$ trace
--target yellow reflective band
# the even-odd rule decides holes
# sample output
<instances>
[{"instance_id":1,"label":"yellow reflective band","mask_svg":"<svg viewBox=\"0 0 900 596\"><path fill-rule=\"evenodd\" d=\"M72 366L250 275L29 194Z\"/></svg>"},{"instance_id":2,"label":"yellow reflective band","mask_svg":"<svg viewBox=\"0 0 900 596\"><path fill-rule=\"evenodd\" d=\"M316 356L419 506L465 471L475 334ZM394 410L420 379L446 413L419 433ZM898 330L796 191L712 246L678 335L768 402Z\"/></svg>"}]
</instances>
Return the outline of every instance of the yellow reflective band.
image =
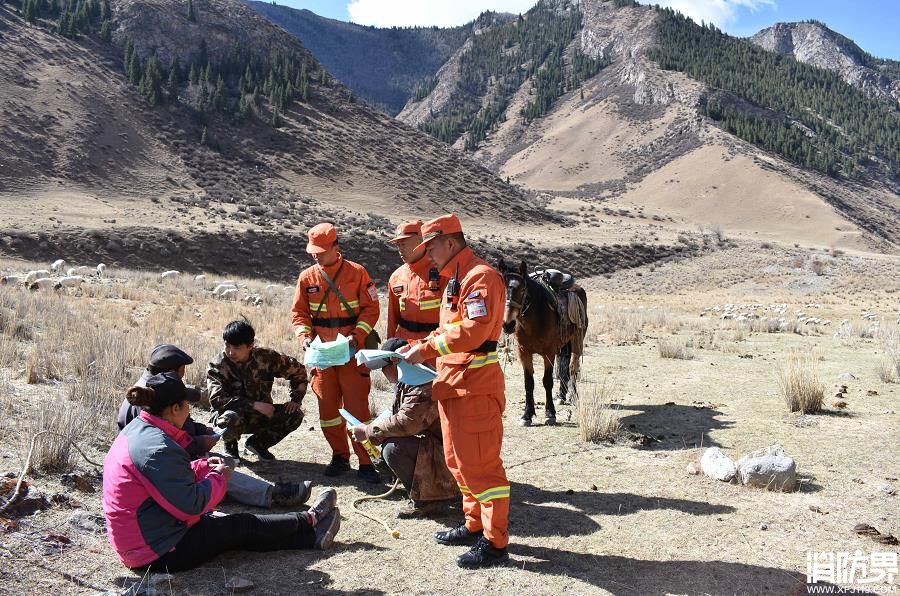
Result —
<instances>
[{"instance_id":1,"label":"yellow reflective band","mask_svg":"<svg viewBox=\"0 0 900 596\"><path fill-rule=\"evenodd\" d=\"M299 335L301 334L310 332L313 329L309 326L303 325L296 327L295 334Z\"/></svg>"},{"instance_id":2,"label":"yellow reflective band","mask_svg":"<svg viewBox=\"0 0 900 596\"><path fill-rule=\"evenodd\" d=\"M510 498L510 485L494 487L480 493L473 495L478 501L482 503L501 498Z\"/></svg>"},{"instance_id":3,"label":"yellow reflective band","mask_svg":"<svg viewBox=\"0 0 900 596\"><path fill-rule=\"evenodd\" d=\"M444 356L448 355L452 353L447 343L446 339L443 335L439 335L434 338L435 346L440 355Z\"/></svg>"},{"instance_id":4,"label":"yellow reflective band","mask_svg":"<svg viewBox=\"0 0 900 596\"><path fill-rule=\"evenodd\" d=\"M430 310L440 308L441 304L441 299L433 299L431 300L424 300L419 303L419 310Z\"/></svg>"},{"instance_id":5,"label":"yellow reflective band","mask_svg":"<svg viewBox=\"0 0 900 596\"><path fill-rule=\"evenodd\" d=\"M347 301L347 305L352 309L355 309L359 307L359 301L357 300L353 300L351 301ZM341 305L341 310L347 311L343 304L342 302Z\"/></svg>"},{"instance_id":6,"label":"yellow reflective band","mask_svg":"<svg viewBox=\"0 0 900 596\"><path fill-rule=\"evenodd\" d=\"M471 362L468 367L470 369L474 369L482 367L494 363L498 363L498 359L497 352L490 352L482 356L478 356L474 358Z\"/></svg>"},{"instance_id":7,"label":"yellow reflective band","mask_svg":"<svg viewBox=\"0 0 900 596\"><path fill-rule=\"evenodd\" d=\"M326 310L326 309L327 308L323 306L323 303L319 302L310 302L309 305L311 310L316 311L321 310L319 309Z\"/></svg>"},{"instance_id":8,"label":"yellow reflective band","mask_svg":"<svg viewBox=\"0 0 900 596\"><path fill-rule=\"evenodd\" d=\"M320 425L322 428L326 428L340 426L343 422L343 417L339 416L333 419L323 420L320 419Z\"/></svg>"},{"instance_id":9,"label":"yellow reflective band","mask_svg":"<svg viewBox=\"0 0 900 596\"><path fill-rule=\"evenodd\" d=\"M443 326L446 330L450 330L454 328L462 325L463 321L461 320L459 321L449 323L445 323Z\"/></svg>"},{"instance_id":10,"label":"yellow reflective band","mask_svg":"<svg viewBox=\"0 0 900 596\"><path fill-rule=\"evenodd\" d=\"M406 300L402 298L400 298L399 301L399 307L401 311L405 311L406 309Z\"/></svg>"},{"instance_id":11,"label":"yellow reflective band","mask_svg":"<svg viewBox=\"0 0 900 596\"><path fill-rule=\"evenodd\" d=\"M471 494L470 490L467 486L463 485L458 485L460 492L464 494Z\"/></svg>"},{"instance_id":12,"label":"yellow reflective band","mask_svg":"<svg viewBox=\"0 0 900 596\"><path fill-rule=\"evenodd\" d=\"M372 327L367 323L363 321L359 321L356 325L356 327L361 329L365 331L367 333L371 333L372 329Z\"/></svg>"}]
</instances>

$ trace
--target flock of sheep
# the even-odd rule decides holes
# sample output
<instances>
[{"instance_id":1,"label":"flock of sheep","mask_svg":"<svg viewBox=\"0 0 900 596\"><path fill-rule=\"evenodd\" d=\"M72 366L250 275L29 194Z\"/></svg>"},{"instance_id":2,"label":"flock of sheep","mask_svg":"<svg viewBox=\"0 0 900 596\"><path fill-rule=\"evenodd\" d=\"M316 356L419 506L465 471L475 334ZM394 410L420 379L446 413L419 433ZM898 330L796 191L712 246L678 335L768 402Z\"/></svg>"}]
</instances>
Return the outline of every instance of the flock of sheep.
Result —
<instances>
[{"instance_id":1,"label":"flock of sheep","mask_svg":"<svg viewBox=\"0 0 900 596\"><path fill-rule=\"evenodd\" d=\"M66 260L58 259L49 265L49 269L33 270L23 274L13 274L0 277L0 285L21 285L32 291L79 287L90 278L101 280L106 278L107 265L100 263L95 268L84 266L66 268ZM283 286L279 284L269 284L259 291L254 292L245 284L239 284L233 280L222 280L214 282L208 280L205 274L193 276L192 282L202 287L215 298L223 300L240 301L255 306L275 303L277 297L286 293L293 294L294 288L290 286ZM177 270L166 270L159 275L160 283L189 279L188 276Z\"/></svg>"},{"instance_id":2,"label":"flock of sheep","mask_svg":"<svg viewBox=\"0 0 900 596\"><path fill-rule=\"evenodd\" d=\"M0 277L0 285L15 285L21 283L31 290L68 288L80 286L85 280L85 276L96 275L100 280L105 277L107 266L101 262L94 268L83 266L66 268L66 263L63 259L59 259L50 264L50 269L34 270L30 271L23 275L8 275Z\"/></svg>"}]
</instances>

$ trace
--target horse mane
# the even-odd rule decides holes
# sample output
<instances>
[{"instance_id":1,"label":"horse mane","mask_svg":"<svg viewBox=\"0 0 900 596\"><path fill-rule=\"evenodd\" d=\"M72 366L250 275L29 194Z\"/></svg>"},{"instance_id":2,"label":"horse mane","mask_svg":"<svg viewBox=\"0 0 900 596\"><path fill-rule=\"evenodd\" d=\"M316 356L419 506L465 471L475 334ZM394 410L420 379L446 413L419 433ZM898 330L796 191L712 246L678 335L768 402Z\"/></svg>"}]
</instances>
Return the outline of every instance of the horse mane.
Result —
<instances>
[{"instance_id":1,"label":"horse mane","mask_svg":"<svg viewBox=\"0 0 900 596\"><path fill-rule=\"evenodd\" d=\"M549 290L541 283L537 281L530 276L526 277L526 285L528 298L531 303L530 309L538 309L532 312L542 312L544 307L549 308L549 301L550 299L548 295Z\"/></svg>"}]
</instances>

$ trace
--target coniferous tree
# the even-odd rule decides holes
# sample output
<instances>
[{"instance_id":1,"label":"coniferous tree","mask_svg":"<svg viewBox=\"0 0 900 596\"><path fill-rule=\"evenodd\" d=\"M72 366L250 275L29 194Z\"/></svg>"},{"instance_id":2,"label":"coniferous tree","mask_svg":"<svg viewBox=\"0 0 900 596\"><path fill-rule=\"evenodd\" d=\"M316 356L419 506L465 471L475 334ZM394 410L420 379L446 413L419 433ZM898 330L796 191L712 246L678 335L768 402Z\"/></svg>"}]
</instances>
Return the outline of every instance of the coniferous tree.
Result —
<instances>
[{"instance_id":1,"label":"coniferous tree","mask_svg":"<svg viewBox=\"0 0 900 596\"><path fill-rule=\"evenodd\" d=\"M213 99L213 108L219 111L223 111L225 107L225 89L224 80L221 74L219 74L216 86L216 90Z\"/></svg>"},{"instance_id":2,"label":"coniferous tree","mask_svg":"<svg viewBox=\"0 0 900 596\"><path fill-rule=\"evenodd\" d=\"M194 63L192 63L189 74L189 81L191 85L196 85L198 82L199 76L196 68Z\"/></svg>"},{"instance_id":3,"label":"coniferous tree","mask_svg":"<svg viewBox=\"0 0 900 596\"><path fill-rule=\"evenodd\" d=\"M206 126L204 126L202 130L201 138L200 143L205 146L208 145L208 131Z\"/></svg>"},{"instance_id":4,"label":"coniferous tree","mask_svg":"<svg viewBox=\"0 0 900 596\"><path fill-rule=\"evenodd\" d=\"M112 39L111 22L108 20L103 20L101 24L100 37L102 41L108 44L112 43Z\"/></svg>"},{"instance_id":5,"label":"coniferous tree","mask_svg":"<svg viewBox=\"0 0 900 596\"><path fill-rule=\"evenodd\" d=\"M192 22L196 22L196 16L194 7L193 0L188 0L188 12L187 16L188 20Z\"/></svg>"}]
</instances>

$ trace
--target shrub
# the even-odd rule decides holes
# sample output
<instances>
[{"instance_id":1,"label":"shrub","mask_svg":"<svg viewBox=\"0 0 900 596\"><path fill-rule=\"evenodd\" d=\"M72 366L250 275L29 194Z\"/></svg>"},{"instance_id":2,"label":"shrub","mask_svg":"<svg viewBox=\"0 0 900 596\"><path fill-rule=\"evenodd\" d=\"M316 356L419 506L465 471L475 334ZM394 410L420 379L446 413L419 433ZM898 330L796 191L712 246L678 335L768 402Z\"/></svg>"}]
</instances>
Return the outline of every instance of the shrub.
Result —
<instances>
[{"instance_id":1,"label":"shrub","mask_svg":"<svg viewBox=\"0 0 900 596\"><path fill-rule=\"evenodd\" d=\"M590 394L579 397L576 404L576 416L581 440L587 442L616 442L622 431L622 426L619 417L618 409L611 404L613 390L605 383L598 388L596 384Z\"/></svg>"},{"instance_id":2,"label":"shrub","mask_svg":"<svg viewBox=\"0 0 900 596\"><path fill-rule=\"evenodd\" d=\"M660 357L665 358L689 360L694 358L694 354L689 348L686 341L678 338L660 339L658 346Z\"/></svg>"},{"instance_id":3,"label":"shrub","mask_svg":"<svg viewBox=\"0 0 900 596\"><path fill-rule=\"evenodd\" d=\"M780 392L790 412L799 412L806 414L821 412L825 388L818 378L816 359L812 354L805 354L793 353L788 356L787 361L779 376L779 386Z\"/></svg>"}]
</instances>

